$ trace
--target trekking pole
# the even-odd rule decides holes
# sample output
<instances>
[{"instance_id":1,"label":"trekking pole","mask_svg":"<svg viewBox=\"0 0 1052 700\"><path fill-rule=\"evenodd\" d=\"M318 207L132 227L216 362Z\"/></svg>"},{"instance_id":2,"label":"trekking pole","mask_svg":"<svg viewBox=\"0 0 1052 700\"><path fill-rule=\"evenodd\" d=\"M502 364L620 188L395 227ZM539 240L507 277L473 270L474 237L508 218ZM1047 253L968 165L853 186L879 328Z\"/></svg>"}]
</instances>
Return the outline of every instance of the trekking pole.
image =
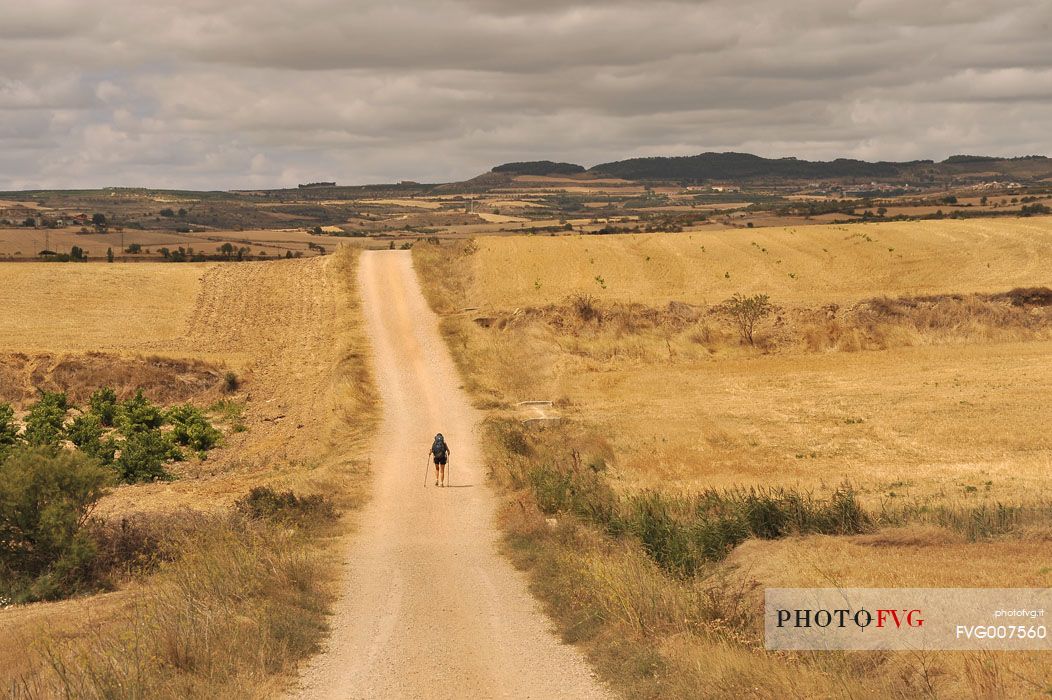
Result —
<instances>
[{"instance_id":1,"label":"trekking pole","mask_svg":"<svg viewBox=\"0 0 1052 700\"><path fill-rule=\"evenodd\" d=\"M425 461L425 470L424 487L426 488L427 483L429 474L430 459L430 455L428 455Z\"/></svg>"}]
</instances>

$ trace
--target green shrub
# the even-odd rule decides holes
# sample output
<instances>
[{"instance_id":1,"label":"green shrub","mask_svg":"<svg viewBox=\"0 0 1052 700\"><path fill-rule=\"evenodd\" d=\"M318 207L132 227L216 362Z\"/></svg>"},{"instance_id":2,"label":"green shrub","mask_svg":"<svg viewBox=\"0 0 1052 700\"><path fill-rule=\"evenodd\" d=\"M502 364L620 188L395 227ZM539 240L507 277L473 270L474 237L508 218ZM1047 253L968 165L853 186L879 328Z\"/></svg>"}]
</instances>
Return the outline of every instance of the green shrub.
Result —
<instances>
[{"instance_id":1,"label":"green shrub","mask_svg":"<svg viewBox=\"0 0 1052 700\"><path fill-rule=\"evenodd\" d=\"M762 539L774 539L784 536L787 532L790 519L789 510L779 500L766 495L750 494L743 502L744 519L749 532Z\"/></svg>"},{"instance_id":2,"label":"green shrub","mask_svg":"<svg viewBox=\"0 0 1052 700\"><path fill-rule=\"evenodd\" d=\"M238 500L235 504L237 511L250 518L281 522L301 526L335 520L339 515L331 499L319 494L298 497L293 491L278 492L267 486L254 487L245 497Z\"/></svg>"},{"instance_id":3,"label":"green shrub","mask_svg":"<svg viewBox=\"0 0 1052 700\"><path fill-rule=\"evenodd\" d=\"M173 427L172 437L177 444L189 447L198 452L204 452L214 447L222 436L221 432L212 426L200 410L190 404L186 404L169 409L166 417Z\"/></svg>"},{"instance_id":4,"label":"green shrub","mask_svg":"<svg viewBox=\"0 0 1052 700\"><path fill-rule=\"evenodd\" d=\"M72 444L81 449L101 441L104 431L99 417L93 413L88 412L81 415L76 418L66 427L65 432L67 438Z\"/></svg>"},{"instance_id":5,"label":"green shrub","mask_svg":"<svg viewBox=\"0 0 1052 700\"><path fill-rule=\"evenodd\" d=\"M181 459L182 455L166 436L157 430L147 430L130 433L120 447L120 454L114 463L119 476L125 483L134 483L155 480L163 480L171 477L164 468L164 463L170 459Z\"/></svg>"},{"instance_id":6,"label":"green shrub","mask_svg":"<svg viewBox=\"0 0 1052 700\"><path fill-rule=\"evenodd\" d=\"M569 467L542 465L529 469L527 480L542 511L549 514L568 512L613 532L620 531L619 508L618 499L606 481L591 468L582 468L577 455Z\"/></svg>"},{"instance_id":7,"label":"green shrub","mask_svg":"<svg viewBox=\"0 0 1052 700\"><path fill-rule=\"evenodd\" d=\"M96 442L90 443L80 448L88 456L96 460L101 464L109 467L113 467L116 459L116 454L120 446L111 436L107 436Z\"/></svg>"},{"instance_id":8,"label":"green shrub","mask_svg":"<svg viewBox=\"0 0 1052 700\"><path fill-rule=\"evenodd\" d=\"M65 429L67 439L85 454L104 465L112 466L118 446L112 437L106 436L99 416L92 412L88 412L77 417Z\"/></svg>"},{"instance_id":9,"label":"green shrub","mask_svg":"<svg viewBox=\"0 0 1052 700\"><path fill-rule=\"evenodd\" d=\"M94 553L91 540L82 529L91 507L104 492L112 477L107 470L81 454L49 446L34 446L15 449L0 464L0 593L17 601L53 599L74 590L84 582Z\"/></svg>"},{"instance_id":10,"label":"green shrub","mask_svg":"<svg viewBox=\"0 0 1052 700\"><path fill-rule=\"evenodd\" d=\"M102 426L106 427L110 427L114 426L118 411L118 405L116 393L111 387L104 387L94 391L89 400L91 412L99 418Z\"/></svg>"},{"instance_id":11,"label":"green shrub","mask_svg":"<svg viewBox=\"0 0 1052 700\"><path fill-rule=\"evenodd\" d=\"M127 436L141 432L147 432L161 427L164 423L164 415L161 409L144 397L140 388L134 396L120 404L119 417L121 431Z\"/></svg>"},{"instance_id":12,"label":"green shrub","mask_svg":"<svg viewBox=\"0 0 1052 700\"><path fill-rule=\"evenodd\" d=\"M18 441L18 427L14 421L14 413L12 407L8 404L0 404L0 460Z\"/></svg>"},{"instance_id":13,"label":"green shrub","mask_svg":"<svg viewBox=\"0 0 1052 700\"><path fill-rule=\"evenodd\" d=\"M63 436L63 426L68 408L68 402L65 393L57 392L43 392L41 398L30 409L26 419L26 428L24 436L27 442L33 445L56 445Z\"/></svg>"},{"instance_id":14,"label":"green shrub","mask_svg":"<svg viewBox=\"0 0 1052 700\"><path fill-rule=\"evenodd\" d=\"M693 575L706 563L721 560L746 538L775 539L792 534L857 534L869 529L873 521L864 511L850 487L843 486L825 501L789 489L707 490L696 494L678 495L649 490L619 498L599 472L593 466L582 468L576 453L570 466L541 465L528 469L526 480L541 511L547 514L569 513L601 527L611 536L628 534L638 539L645 551L666 570L679 575ZM984 513L982 523L992 519Z\"/></svg>"},{"instance_id":15,"label":"green shrub","mask_svg":"<svg viewBox=\"0 0 1052 700\"><path fill-rule=\"evenodd\" d=\"M754 346L754 329L757 322L774 312L774 307L766 294L758 294L750 297L737 293L716 307L716 311L731 318L737 327L742 341Z\"/></svg>"},{"instance_id":16,"label":"green shrub","mask_svg":"<svg viewBox=\"0 0 1052 700\"><path fill-rule=\"evenodd\" d=\"M864 511L853 490L846 486L837 489L828 501L821 506L815 514L813 532L818 532L824 534L845 535L863 533L872 526L872 518Z\"/></svg>"}]
</instances>

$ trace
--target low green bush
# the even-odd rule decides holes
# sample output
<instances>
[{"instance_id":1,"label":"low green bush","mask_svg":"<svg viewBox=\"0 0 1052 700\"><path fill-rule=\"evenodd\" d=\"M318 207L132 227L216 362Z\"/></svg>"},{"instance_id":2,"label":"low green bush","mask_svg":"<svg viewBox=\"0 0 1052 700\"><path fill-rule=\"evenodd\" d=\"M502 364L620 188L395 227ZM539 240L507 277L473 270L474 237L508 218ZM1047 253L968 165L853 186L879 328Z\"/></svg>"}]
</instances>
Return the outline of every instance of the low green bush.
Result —
<instances>
[{"instance_id":1,"label":"low green bush","mask_svg":"<svg viewBox=\"0 0 1052 700\"><path fill-rule=\"evenodd\" d=\"M8 404L0 404L0 459L3 459L6 454L18 441L18 427L14 421L14 413L12 407Z\"/></svg>"},{"instance_id":2,"label":"low green bush","mask_svg":"<svg viewBox=\"0 0 1052 700\"><path fill-rule=\"evenodd\" d=\"M172 436L177 444L186 446L199 453L204 452L214 447L223 435L212 425L200 410L190 404L184 404L170 409L167 414L167 418L173 427Z\"/></svg>"},{"instance_id":3,"label":"low green bush","mask_svg":"<svg viewBox=\"0 0 1052 700\"><path fill-rule=\"evenodd\" d=\"M96 414L89 412L76 417L65 429L66 438L74 445L83 450L88 446L100 443L104 434L104 430L100 419Z\"/></svg>"},{"instance_id":4,"label":"low green bush","mask_svg":"<svg viewBox=\"0 0 1052 700\"><path fill-rule=\"evenodd\" d=\"M11 406L0 404L0 459L18 443L58 446L66 439L81 453L114 470L122 481L129 483L170 478L164 467L166 462L185 459L180 445L189 448L203 458L208 451L217 445L222 435L200 410L189 404L175 407L166 412L144 396L141 390L124 402L118 402L115 392L108 386L93 392L89 402L89 410L81 413L67 423L66 416L71 408L65 394L44 392L39 401L30 408L25 420L25 429L21 435ZM163 426L169 422L172 426L171 432L164 432Z\"/></svg>"},{"instance_id":5,"label":"low green bush","mask_svg":"<svg viewBox=\"0 0 1052 700\"><path fill-rule=\"evenodd\" d=\"M69 406L66 394L61 392L43 392L41 398L31 407L26 418L26 426L24 438L30 445L56 445L63 436L63 426Z\"/></svg>"},{"instance_id":6,"label":"low green bush","mask_svg":"<svg viewBox=\"0 0 1052 700\"><path fill-rule=\"evenodd\" d=\"M141 388L135 395L120 404L118 414L119 427L126 436L130 436L135 433L153 430L161 427L166 420L162 409L144 397Z\"/></svg>"},{"instance_id":7,"label":"low green bush","mask_svg":"<svg viewBox=\"0 0 1052 700\"><path fill-rule=\"evenodd\" d=\"M171 479L164 467L165 461L182 459L182 454L164 434L157 430L148 430L131 433L120 446L120 453L114 465L121 480L128 483Z\"/></svg>"},{"instance_id":8,"label":"low green bush","mask_svg":"<svg viewBox=\"0 0 1052 700\"><path fill-rule=\"evenodd\" d=\"M100 422L103 427L113 427L115 423L119 407L115 391L110 387L103 387L92 393L89 402L91 412L98 417Z\"/></svg>"}]
</instances>

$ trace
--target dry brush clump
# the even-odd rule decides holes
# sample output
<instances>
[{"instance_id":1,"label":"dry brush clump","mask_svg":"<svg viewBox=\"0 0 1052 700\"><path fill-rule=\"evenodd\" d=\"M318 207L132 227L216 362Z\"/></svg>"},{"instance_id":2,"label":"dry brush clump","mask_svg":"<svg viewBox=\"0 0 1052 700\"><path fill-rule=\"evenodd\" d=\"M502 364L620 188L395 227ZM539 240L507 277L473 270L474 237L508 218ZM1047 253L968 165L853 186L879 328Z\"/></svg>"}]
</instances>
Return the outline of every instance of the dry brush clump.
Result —
<instances>
[{"instance_id":1,"label":"dry brush clump","mask_svg":"<svg viewBox=\"0 0 1052 700\"><path fill-rule=\"evenodd\" d=\"M161 565L152 582L124 615L88 635L68 639L44 636L35 643L44 650L35 669L11 686L13 698L55 697L112 698L258 697L278 691L280 677L317 649L326 629L325 616L332 600L331 581L318 552L304 532L268 521L235 516L215 519L192 533L192 542L182 546L178 557Z\"/></svg>"},{"instance_id":2,"label":"dry brush clump","mask_svg":"<svg viewBox=\"0 0 1052 700\"><path fill-rule=\"evenodd\" d=\"M73 403L84 403L99 386L112 387L119 399L128 399L140 390L152 401L169 404L218 397L228 386L221 368L201 360L152 356L130 357L98 352L79 354L40 354L12 353L0 354L0 402L9 402L19 406L29 402L42 391L65 393Z\"/></svg>"},{"instance_id":3,"label":"dry brush clump","mask_svg":"<svg viewBox=\"0 0 1052 700\"><path fill-rule=\"evenodd\" d=\"M881 350L901 346L1029 340L1052 337L1052 289L1034 288L995 294L943 295L868 299L843 308L834 303L815 308L776 306L767 295L737 295L717 305L702 307L674 301L663 306L604 301L586 294L575 294L560 303L476 316L474 323L494 337L501 334L538 335L541 328L563 350L591 359L610 360L619 357L655 361L692 356L692 348L704 348L704 354L754 346L765 352L809 352Z\"/></svg>"},{"instance_id":4,"label":"dry brush clump","mask_svg":"<svg viewBox=\"0 0 1052 700\"><path fill-rule=\"evenodd\" d=\"M968 541L977 541L1006 536L1026 537L1033 536L1052 538L1052 501L1040 500L1035 502L1014 504L999 502L982 502L975 504L947 503L906 503L884 504L878 518L881 524L896 526L916 523L932 525L961 535Z\"/></svg>"},{"instance_id":5,"label":"dry brush clump","mask_svg":"<svg viewBox=\"0 0 1052 700\"><path fill-rule=\"evenodd\" d=\"M1049 337L1052 326L1052 290L1045 288L1023 288L995 294L950 294L892 298L884 297L865 300L844 310L832 304L818 311L802 312L798 316L799 333L806 348L812 351L885 349L896 346L1029 340Z\"/></svg>"}]
</instances>

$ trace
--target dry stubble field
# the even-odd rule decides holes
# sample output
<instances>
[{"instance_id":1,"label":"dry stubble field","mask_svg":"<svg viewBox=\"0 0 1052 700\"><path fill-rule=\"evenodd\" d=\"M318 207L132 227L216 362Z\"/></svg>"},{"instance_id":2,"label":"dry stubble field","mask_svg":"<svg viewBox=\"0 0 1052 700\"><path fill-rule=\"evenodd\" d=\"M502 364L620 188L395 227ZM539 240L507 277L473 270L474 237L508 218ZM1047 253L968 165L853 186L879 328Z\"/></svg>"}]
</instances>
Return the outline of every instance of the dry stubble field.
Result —
<instances>
[{"instance_id":1,"label":"dry stubble field","mask_svg":"<svg viewBox=\"0 0 1052 700\"><path fill-rule=\"evenodd\" d=\"M1052 283L1052 219L765 229L669 235L479 239L465 246L417 245L413 254L471 389L499 423L494 458L534 469L545 462L568 463L572 447L623 497L653 489L664 494L697 493L708 488L783 487L824 499L847 481L873 523L858 534L749 539L687 579L663 571L632 542L613 542L564 514L545 520L522 503L507 514L513 550L535 573L535 584L565 626L566 635L589 645L599 666L633 693L666 698L682 693L835 696L1030 696L1052 690L1048 659L1036 654L869 654L780 656L761 651L755 634L763 586L1047 586L1052 584L1052 362L1052 294L1028 301L997 294ZM756 347L747 346L712 306L735 293L767 293L778 309L757 327ZM521 400L553 400L564 424L525 432L507 427ZM715 614L704 606L716 596L726 606Z\"/></svg>"},{"instance_id":2,"label":"dry stubble field","mask_svg":"<svg viewBox=\"0 0 1052 700\"><path fill-rule=\"evenodd\" d=\"M342 509L355 508L363 495L363 449L375 415L373 391L364 363L365 345L353 283L356 253L349 248L322 258L262 263L195 265L148 264L116 265L0 264L0 398L23 410L38 388L65 390L82 404L91 390L109 382L125 397L139 386L163 405L187 400L206 407L222 397L238 416L225 424L223 443L207 457L173 465L174 481L118 486L100 501L94 515L113 523L125 521L189 529L176 558L151 574L124 579L113 592L60 602L0 609L0 692L18 697L73 695L175 697L272 692L320 639L322 614L331 599L332 562L316 553L343 530L330 529L311 539L279 526L230 527L224 519L234 502L255 485L330 495ZM232 370L241 384L235 394L225 393L223 375ZM217 629L210 620L226 620Z\"/></svg>"}]
</instances>

